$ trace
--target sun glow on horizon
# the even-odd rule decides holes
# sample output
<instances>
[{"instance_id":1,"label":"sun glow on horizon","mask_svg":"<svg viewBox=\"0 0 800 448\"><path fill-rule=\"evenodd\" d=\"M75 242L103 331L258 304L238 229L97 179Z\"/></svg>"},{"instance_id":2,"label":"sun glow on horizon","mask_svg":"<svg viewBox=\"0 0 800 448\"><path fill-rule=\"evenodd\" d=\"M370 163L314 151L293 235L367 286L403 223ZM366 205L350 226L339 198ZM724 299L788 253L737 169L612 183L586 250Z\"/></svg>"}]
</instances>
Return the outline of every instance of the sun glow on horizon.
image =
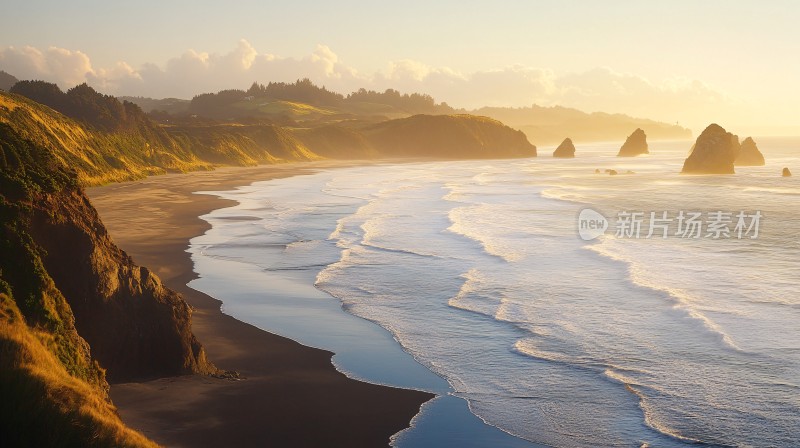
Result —
<instances>
[{"instance_id":1,"label":"sun glow on horizon","mask_svg":"<svg viewBox=\"0 0 800 448\"><path fill-rule=\"evenodd\" d=\"M447 1L431 4L419 1L390 6L358 1L335 5L306 1L290 6L243 1L229 8L202 2L187 10L184 5L149 2L109 8L92 1L65 4L50 2L0 7L9 16L19 17L0 32L0 68L21 79L44 79L67 88L86 81L101 92L116 95L189 98L201 93L249 86L250 82L291 81L306 77L344 95L360 88L426 93L455 107L472 109L484 106L523 107L532 105L573 107L586 112L622 113L690 127L696 135L710 122L719 122L742 135L800 135L794 104L800 102L800 91L793 86L800 75L800 61L785 56L800 51L800 7L791 1L679 2L648 4L627 0L608 5L579 1L512 2L502 5Z\"/></svg>"}]
</instances>

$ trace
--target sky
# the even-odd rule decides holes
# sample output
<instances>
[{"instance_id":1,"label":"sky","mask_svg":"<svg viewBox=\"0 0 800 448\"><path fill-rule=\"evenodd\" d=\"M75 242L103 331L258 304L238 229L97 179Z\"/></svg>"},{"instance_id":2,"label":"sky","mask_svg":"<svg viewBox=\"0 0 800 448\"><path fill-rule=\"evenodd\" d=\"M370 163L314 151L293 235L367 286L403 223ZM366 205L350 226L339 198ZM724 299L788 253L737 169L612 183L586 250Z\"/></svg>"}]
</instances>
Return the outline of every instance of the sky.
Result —
<instances>
[{"instance_id":1,"label":"sky","mask_svg":"<svg viewBox=\"0 0 800 448\"><path fill-rule=\"evenodd\" d=\"M518 1L337 1L204 1L139 0L135 2L4 0L0 6L0 68L21 79L45 79L66 89L85 81L105 94L189 98L196 94L230 88L247 88L252 82L291 81L305 77L343 94L362 88L427 93L455 107L557 105L644 117L687 126L697 132L713 121L740 135L800 135L800 115L794 110L800 102L800 2L795 0L727 1L536 0Z\"/></svg>"}]
</instances>

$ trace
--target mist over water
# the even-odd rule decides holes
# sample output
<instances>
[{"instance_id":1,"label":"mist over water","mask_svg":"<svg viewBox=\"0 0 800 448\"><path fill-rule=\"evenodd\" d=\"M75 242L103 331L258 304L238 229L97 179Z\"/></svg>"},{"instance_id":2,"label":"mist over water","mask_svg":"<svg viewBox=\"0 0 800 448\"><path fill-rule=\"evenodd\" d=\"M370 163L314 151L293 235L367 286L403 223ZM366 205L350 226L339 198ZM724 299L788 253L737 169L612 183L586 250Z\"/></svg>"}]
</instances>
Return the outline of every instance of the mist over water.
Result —
<instances>
[{"instance_id":1,"label":"mist over water","mask_svg":"<svg viewBox=\"0 0 800 448\"><path fill-rule=\"evenodd\" d=\"M471 411L489 423L526 440L557 446L680 446L696 443L723 446L796 446L800 419L800 301L798 294L800 203L798 178L780 178L782 166L798 167L800 139L757 139L769 163L764 167L740 167L736 176L683 176L678 174L691 142L650 143L652 155L633 159L616 159L617 145L578 145L575 160L538 159L423 163L346 168L259 183L222 196L241 201L239 206L216 211L205 217L214 226L210 236L193 240L198 256L235 260L269 271L310 271L318 288L339 300L347 311L383 326L422 364L448 380L458 396L468 400ZM680 211L762 212L758 239L615 238L612 225L619 211L668 212L673 217ZM576 231L578 211L589 206L611 220L612 228L598 240L582 241ZM635 174L612 176L594 173L606 168ZM265 256L265 247L281 247L280 256Z\"/></svg>"}]
</instances>

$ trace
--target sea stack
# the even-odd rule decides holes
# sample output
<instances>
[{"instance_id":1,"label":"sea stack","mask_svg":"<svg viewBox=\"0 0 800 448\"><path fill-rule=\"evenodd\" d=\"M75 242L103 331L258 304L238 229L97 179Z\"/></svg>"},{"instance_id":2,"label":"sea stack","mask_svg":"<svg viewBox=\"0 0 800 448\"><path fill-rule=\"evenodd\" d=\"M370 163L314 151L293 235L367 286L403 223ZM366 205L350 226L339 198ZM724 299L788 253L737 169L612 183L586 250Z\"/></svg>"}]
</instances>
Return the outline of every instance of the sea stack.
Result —
<instances>
[{"instance_id":1,"label":"sea stack","mask_svg":"<svg viewBox=\"0 0 800 448\"><path fill-rule=\"evenodd\" d=\"M553 157L560 158L575 158L575 146L570 138L566 138L557 148L553 153Z\"/></svg>"},{"instance_id":2,"label":"sea stack","mask_svg":"<svg viewBox=\"0 0 800 448\"><path fill-rule=\"evenodd\" d=\"M649 152L645 132L638 127L626 140L620 149L617 157L634 157L643 154L648 154Z\"/></svg>"},{"instance_id":3,"label":"sea stack","mask_svg":"<svg viewBox=\"0 0 800 448\"><path fill-rule=\"evenodd\" d=\"M761 166L765 165L765 158L758 148L755 142L751 137L747 137L741 144L741 148L739 155L735 161L735 166Z\"/></svg>"},{"instance_id":4,"label":"sea stack","mask_svg":"<svg viewBox=\"0 0 800 448\"><path fill-rule=\"evenodd\" d=\"M689 156L685 162L681 173L700 174L735 174L734 163L738 156L740 148L738 137L716 124L710 124L697 139Z\"/></svg>"},{"instance_id":5,"label":"sea stack","mask_svg":"<svg viewBox=\"0 0 800 448\"><path fill-rule=\"evenodd\" d=\"M788 167L784 167L782 171L782 177L791 177L792 175Z\"/></svg>"}]
</instances>

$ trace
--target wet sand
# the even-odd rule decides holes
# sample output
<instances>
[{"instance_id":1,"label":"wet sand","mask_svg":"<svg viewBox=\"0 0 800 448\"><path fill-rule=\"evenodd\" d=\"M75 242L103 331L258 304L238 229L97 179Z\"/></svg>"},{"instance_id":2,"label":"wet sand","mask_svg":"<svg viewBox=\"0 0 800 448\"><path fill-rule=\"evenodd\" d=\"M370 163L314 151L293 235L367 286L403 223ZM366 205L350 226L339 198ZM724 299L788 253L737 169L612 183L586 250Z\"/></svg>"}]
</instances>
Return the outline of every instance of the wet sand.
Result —
<instances>
[{"instance_id":1,"label":"wet sand","mask_svg":"<svg viewBox=\"0 0 800 448\"><path fill-rule=\"evenodd\" d=\"M241 168L224 168L213 171L152 177L139 181L93 188L86 190L116 244L129 253L138 264L146 266L159 275L165 285L181 293L194 310L193 331L205 347L210 360L220 369L238 371L244 379L236 381L195 375L138 383L112 384L111 396L125 422L159 443L169 446L370 446L387 446L391 435L405 428L424 402L434 397L430 393L380 386L349 379L333 367L330 352L304 346L289 339L268 333L220 312L220 301L185 286L196 277L187 249L190 239L205 232L209 225L198 216L234 203L213 196L192 194L202 190L225 190L262 180L311 173L316 169L355 165L355 162L316 162Z\"/></svg>"}]
</instances>

